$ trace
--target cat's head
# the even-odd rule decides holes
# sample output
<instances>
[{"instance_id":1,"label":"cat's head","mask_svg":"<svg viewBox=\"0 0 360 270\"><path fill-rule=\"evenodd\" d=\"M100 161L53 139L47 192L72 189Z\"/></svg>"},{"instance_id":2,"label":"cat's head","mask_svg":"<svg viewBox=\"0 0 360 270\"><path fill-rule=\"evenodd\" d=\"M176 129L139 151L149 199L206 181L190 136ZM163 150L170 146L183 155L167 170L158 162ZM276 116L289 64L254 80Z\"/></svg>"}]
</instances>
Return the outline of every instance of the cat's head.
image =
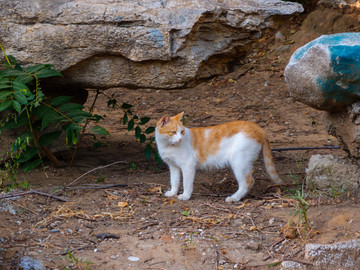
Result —
<instances>
[{"instance_id":1,"label":"cat's head","mask_svg":"<svg viewBox=\"0 0 360 270\"><path fill-rule=\"evenodd\" d=\"M156 126L156 135L161 137L161 139L168 141L166 142L172 145L176 145L181 143L185 134L185 128L182 122L182 119L184 112L172 117L165 115L159 120Z\"/></svg>"}]
</instances>

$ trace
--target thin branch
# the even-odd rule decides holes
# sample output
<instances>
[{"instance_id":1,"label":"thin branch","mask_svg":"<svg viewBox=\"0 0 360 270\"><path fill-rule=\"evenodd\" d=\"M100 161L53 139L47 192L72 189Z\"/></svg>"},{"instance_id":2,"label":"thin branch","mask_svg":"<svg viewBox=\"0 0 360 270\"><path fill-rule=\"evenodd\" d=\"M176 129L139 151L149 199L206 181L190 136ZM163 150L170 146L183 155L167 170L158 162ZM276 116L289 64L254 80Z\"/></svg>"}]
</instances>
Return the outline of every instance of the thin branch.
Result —
<instances>
[{"instance_id":1,"label":"thin branch","mask_svg":"<svg viewBox=\"0 0 360 270\"><path fill-rule=\"evenodd\" d=\"M72 186L83 177L92 172L96 170L101 169L115 165L121 163L127 163L124 161L115 161L117 162L113 162L113 163L102 166L97 167L85 173L80 176L64 187L64 189L66 189L71 186Z\"/></svg>"},{"instance_id":2,"label":"thin branch","mask_svg":"<svg viewBox=\"0 0 360 270\"><path fill-rule=\"evenodd\" d=\"M56 196L42 191L34 190L30 190L28 191L20 192L16 193L8 194L1 196L0 195L0 199L4 199L14 197L28 195L32 194L36 194L49 197L49 198L53 198L60 201L67 202L68 202L68 200L61 197Z\"/></svg>"},{"instance_id":3,"label":"thin branch","mask_svg":"<svg viewBox=\"0 0 360 270\"><path fill-rule=\"evenodd\" d=\"M289 148L273 148L272 151L279 151L279 152L283 151L287 151L304 150L308 150L325 149L330 150L337 149L341 149L341 147L339 146L320 146L318 147L305 147Z\"/></svg>"},{"instance_id":4,"label":"thin branch","mask_svg":"<svg viewBox=\"0 0 360 270\"><path fill-rule=\"evenodd\" d=\"M72 187L66 189L68 190L80 190L97 189L105 189L115 187L126 187L129 185L125 184L110 184L108 185L98 186L82 187L81 186L77 187Z\"/></svg>"}]
</instances>

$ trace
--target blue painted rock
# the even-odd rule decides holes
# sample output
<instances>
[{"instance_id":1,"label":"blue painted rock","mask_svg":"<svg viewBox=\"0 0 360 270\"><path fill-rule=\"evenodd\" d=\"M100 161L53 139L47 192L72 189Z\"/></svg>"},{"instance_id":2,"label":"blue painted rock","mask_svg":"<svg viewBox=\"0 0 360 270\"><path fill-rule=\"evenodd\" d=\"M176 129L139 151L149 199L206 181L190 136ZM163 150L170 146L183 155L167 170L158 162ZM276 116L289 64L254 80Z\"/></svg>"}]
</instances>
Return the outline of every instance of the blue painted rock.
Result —
<instances>
[{"instance_id":1,"label":"blue painted rock","mask_svg":"<svg viewBox=\"0 0 360 270\"><path fill-rule=\"evenodd\" d=\"M360 33L340 33L331 35L324 35L308 43L294 52L285 70L285 81L291 96L293 96L296 100L318 109L330 111L336 111L355 102L360 100Z\"/></svg>"}]
</instances>

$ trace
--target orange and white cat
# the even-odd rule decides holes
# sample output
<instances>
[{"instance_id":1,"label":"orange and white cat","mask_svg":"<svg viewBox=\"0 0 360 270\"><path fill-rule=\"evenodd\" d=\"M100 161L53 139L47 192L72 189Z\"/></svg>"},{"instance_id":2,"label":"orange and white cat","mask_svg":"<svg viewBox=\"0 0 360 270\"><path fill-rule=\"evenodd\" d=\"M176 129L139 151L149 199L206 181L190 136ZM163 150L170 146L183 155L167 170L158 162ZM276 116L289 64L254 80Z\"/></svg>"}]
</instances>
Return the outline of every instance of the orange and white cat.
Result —
<instances>
[{"instance_id":1,"label":"orange and white cat","mask_svg":"<svg viewBox=\"0 0 360 270\"><path fill-rule=\"evenodd\" d=\"M183 112L173 117L165 115L157 122L155 137L159 153L164 162L168 164L170 171L170 175L171 189L165 193L166 198L177 195L179 189L181 174L183 178L183 193L178 196L178 200L189 200L192 194L195 172L197 168L216 168L231 167L238 182L238 190L232 195L226 198L226 202L231 202L238 201L244 197L254 184L254 180L251 174L254 161L258 156L261 149L263 150L264 161L267 172L274 183L280 184L281 180L275 169L273 158L269 142L263 129L255 123L246 121L235 121L215 126L195 128L186 128L182 123Z\"/></svg>"}]
</instances>

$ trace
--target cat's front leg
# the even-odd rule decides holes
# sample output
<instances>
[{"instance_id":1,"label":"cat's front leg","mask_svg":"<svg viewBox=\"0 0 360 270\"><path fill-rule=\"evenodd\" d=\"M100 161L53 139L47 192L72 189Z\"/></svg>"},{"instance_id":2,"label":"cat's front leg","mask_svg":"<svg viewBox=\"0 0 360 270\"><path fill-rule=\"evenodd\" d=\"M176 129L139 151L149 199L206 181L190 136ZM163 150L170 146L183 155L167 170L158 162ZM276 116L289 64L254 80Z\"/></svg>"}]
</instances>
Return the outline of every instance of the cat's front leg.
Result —
<instances>
[{"instance_id":1,"label":"cat's front leg","mask_svg":"<svg viewBox=\"0 0 360 270\"><path fill-rule=\"evenodd\" d=\"M178 197L179 200L189 200L191 196L193 191L193 187L195 172L195 167L189 166L186 167L182 169L183 179L183 187L184 191L182 195L181 193Z\"/></svg>"},{"instance_id":2,"label":"cat's front leg","mask_svg":"<svg viewBox=\"0 0 360 270\"><path fill-rule=\"evenodd\" d=\"M170 174L171 189L165 193L166 198L167 197L171 197L174 196L178 193L180 182L180 174L181 172L179 167L172 165L169 164Z\"/></svg>"}]
</instances>

